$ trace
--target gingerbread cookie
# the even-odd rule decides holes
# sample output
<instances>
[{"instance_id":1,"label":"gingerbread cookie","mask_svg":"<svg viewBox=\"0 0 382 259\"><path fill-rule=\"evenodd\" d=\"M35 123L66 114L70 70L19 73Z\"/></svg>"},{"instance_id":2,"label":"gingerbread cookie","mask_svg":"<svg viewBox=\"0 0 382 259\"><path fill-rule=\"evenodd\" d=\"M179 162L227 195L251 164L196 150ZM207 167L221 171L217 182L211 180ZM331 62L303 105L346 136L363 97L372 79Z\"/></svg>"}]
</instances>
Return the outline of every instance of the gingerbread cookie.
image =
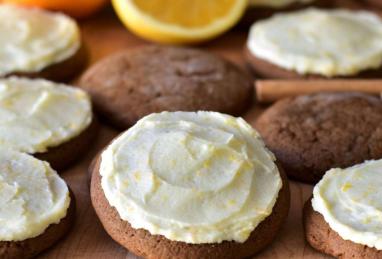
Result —
<instances>
[{"instance_id":1,"label":"gingerbread cookie","mask_svg":"<svg viewBox=\"0 0 382 259\"><path fill-rule=\"evenodd\" d=\"M92 97L96 110L111 123L119 128L127 128L144 116L154 112L169 111L190 111L205 110L218 111L235 115L239 114L249 106L253 99L253 88L252 81L247 74L234 65L212 54L195 49L152 45L122 52L111 56L92 66L82 77L80 81L80 87L88 92Z\"/></svg>"},{"instance_id":2,"label":"gingerbread cookie","mask_svg":"<svg viewBox=\"0 0 382 259\"><path fill-rule=\"evenodd\" d=\"M97 131L97 122L93 117L90 99L86 93L79 89L60 84L53 83L45 80L29 79L12 77L5 79L0 79L0 141L3 146L7 146L13 149L32 154L39 158L50 162L53 168L58 169L63 169L80 157L89 147Z\"/></svg>"},{"instance_id":3,"label":"gingerbread cookie","mask_svg":"<svg viewBox=\"0 0 382 259\"><path fill-rule=\"evenodd\" d=\"M267 78L320 78L343 77L382 77L382 22L380 18L371 12L359 11L307 9L300 11L284 14L279 14L263 21L256 22L251 28L245 48L245 54L249 63L257 75ZM321 30L316 28L326 28Z\"/></svg>"},{"instance_id":4,"label":"gingerbread cookie","mask_svg":"<svg viewBox=\"0 0 382 259\"><path fill-rule=\"evenodd\" d=\"M382 158L382 148L380 144L382 140L382 103L379 98L359 93L322 93L285 99L277 102L262 114L256 121L256 126L270 150L274 153L289 177L303 182L312 183L319 181L326 171L334 167L346 167L371 159L377 159Z\"/></svg>"},{"instance_id":5,"label":"gingerbread cookie","mask_svg":"<svg viewBox=\"0 0 382 259\"><path fill-rule=\"evenodd\" d=\"M288 213L290 196L288 182L274 162L274 157L264 146L258 134L243 120L217 113L207 112L184 112L166 113L148 115L127 131L115 139L103 152L93 169L91 188L92 203L105 229L112 238L133 253L148 258L245 258L257 253L269 244L275 237Z\"/></svg>"},{"instance_id":6,"label":"gingerbread cookie","mask_svg":"<svg viewBox=\"0 0 382 259\"><path fill-rule=\"evenodd\" d=\"M81 43L80 31L75 21L69 17L61 14L38 9L2 4L0 7L0 20L2 21L0 29L0 77L5 77L13 75L37 78L41 77L57 81L65 81L70 79L81 70L87 60L85 48Z\"/></svg>"},{"instance_id":7,"label":"gingerbread cookie","mask_svg":"<svg viewBox=\"0 0 382 259\"><path fill-rule=\"evenodd\" d=\"M74 223L75 213L75 206L74 197L63 180L57 174L47 163L38 160L29 155L8 149L0 148L0 195L0 204L2 204L2 209L0 209L1 227L0 232L0 257L6 259L31 258L52 246L68 232Z\"/></svg>"},{"instance_id":8,"label":"gingerbread cookie","mask_svg":"<svg viewBox=\"0 0 382 259\"><path fill-rule=\"evenodd\" d=\"M336 257L345 259L350 258L373 258L377 259L382 258L382 237L381 233L382 225L380 218L382 205L380 197L382 196L381 187L382 183L381 178L382 160L377 161L368 161L362 164L345 169L333 169L329 171L315 188L312 200L308 200L304 209L304 223L306 239L312 247L322 252Z\"/></svg>"}]
</instances>

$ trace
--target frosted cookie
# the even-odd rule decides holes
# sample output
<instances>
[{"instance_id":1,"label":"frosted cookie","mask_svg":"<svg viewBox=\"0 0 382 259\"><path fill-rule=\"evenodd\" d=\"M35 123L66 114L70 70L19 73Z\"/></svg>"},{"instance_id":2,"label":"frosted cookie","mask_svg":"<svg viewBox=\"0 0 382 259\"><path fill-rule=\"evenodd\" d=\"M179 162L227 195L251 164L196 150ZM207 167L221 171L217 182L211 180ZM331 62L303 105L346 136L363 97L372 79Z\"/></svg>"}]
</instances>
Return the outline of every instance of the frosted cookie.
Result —
<instances>
[{"instance_id":1,"label":"frosted cookie","mask_svg":"<svg viewBox=\"0 0 382 259\"><path fill-rule=\"evenodd\" d=\"M248 62L256 73L260 76L268 78L302 78L313 77L320 78L343 77L380 77L382 73L382 20L373 13L362 11L334 10L307 9L301 11L285 14L278 14L266 20L257 22L252 26L246 43L245 52Z\"/></svg>"},{"instance_id":2,"label":"frosted cookie","mask_svg":"<svg viewBox=\"0 0 382 259\"><path fill-rule=\"evenodd\" d=\"M289 192L288 183L276 165L274 157L265 147L259 135L244 120L213 112L179 112L171 113L166 112L145 117L127 131L118 137L104 150L95 167L92 175L91 192L92 203L105 229L113 239L132 252L146 258L243 258L253 255L265 247L273 240L287 215L289 207Z\"/></svg>"},{"instance_id":3,"label":"frosted cookie","mask_svg":"<svg viewBox=\"0 0 382 259\"><path fill-rule=\"evenodd\" d=\"M96 109L105 119L116 127L126 129L132 125L141 118L151 113L166 111L195 111L202 110L217 111L237 115L243 112L253 101L253 83L251 78L243 71L233 64L207 52L189 48L150 45L117 53L102 60L87 70L80 80L80 87L85 90L91 95Z\"/></svg>"},{"instance_id":4,"label":"frosted cookie","mask_svg":"<svg viewBox=\"0 0 382 259\"><path fill-rule=\"evenodd\" d=\"M0 142L2 146L6 146L16 150L32 154L38 158L49 162L54 169L61 169L67 166L73 162L87 150L96 132L96 122L93 117L90 99L88 95L82 90L64 85L44 80L30 79L12 77L5 79L0 79Z\"/></svg>"},{"instance_id":5,"label":"frosted cookie","mask_svg":"<svg viewBox=\"0 0 382 259\"><path fill-rule=\"evenodd\" d=\"M304 211L304 220L306 239L312 247L322 252L336 257L345 259L350 258L360 258L377 259L382 258L382 177L382 160L373 160L345 169L331 169L315 187L313 194L313 198L306 203Z\"/></svg>"},{"instance_id":6,"label":"frosted cookie","mask_svg":"<svg viewBox=\"0 0 382 259\"><path fill-rule=\"evenodd\" d=\"M380 99L369 95L358 93L323 93L319 94L306 95L284 99L274 104L259 117L256 122L256 127L264 138L265 142L270 149L274 153L290 178L309 183L315 183L319 181L328 169L336 167L348 167L370 159L382 159L382 103Z\"/></svg>"},{"instance_id":7,"label":"frosted cookie","mask_svg":"<svg viewBox=\"0 0 382 259\"><path fill-rule=\"evenodd\" d=\"M31 77L41 77L57 81L67 80L71 78L82 69L86 61L86 54L81 43L80 31L75 21L71 18L65 15L42 10L11 5L0 4L0 77L6 77L12 75Z\"/></svg>"},{"instance_id":8,"label":"frosted cookie","mask_svg":"<svg viewBox=\"0 0 382 259\"><path fill-rule=\"evenodd\" d=\"M31 258L55 244L61 238L69 231L74 221L75 213L75 206L73 198L66 184L48 164L24 153L1 147L0 148L0 220L1 224L0 233L0 258L7 259Z\"/></svg>"}]
</instances>

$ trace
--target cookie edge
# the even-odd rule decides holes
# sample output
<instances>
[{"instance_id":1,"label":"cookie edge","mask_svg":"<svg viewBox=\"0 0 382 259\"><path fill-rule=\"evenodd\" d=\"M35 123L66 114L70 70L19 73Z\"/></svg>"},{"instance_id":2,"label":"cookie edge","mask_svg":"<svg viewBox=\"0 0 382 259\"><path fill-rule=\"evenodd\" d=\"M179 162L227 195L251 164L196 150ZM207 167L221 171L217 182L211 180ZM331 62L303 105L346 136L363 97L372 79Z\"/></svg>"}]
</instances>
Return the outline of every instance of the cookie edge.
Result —
<instances>
[{"instance_id":1,"label":"cookie edge","mask_svg":"<svg viewBox=\"0 0 382 259\"><path fill-rule=\"evenodd\" d=\"M105 230L113 240L135 254L147 258L184 258L192 256L196 258L244 258L259 253L271 243L275 239L288 215L290 204L290 196L289 183L285 174L278 164L279 171L282 178L283 186L279 193L279 197L271 214L258 225L246 242L242 243L224 241L218 244L189 244L182 242L172 241L160 235L151 235L148 231L141 229L133 229L128 222L120 219L117 210L110 206L103 192L101 185L101 177L99 173L100 157L98 157L93 168L91 186L91 199L93 207ZM158 255L158 250L155 246L149 247L146 251L142 251L136 243L146 245L149 243L158 243L164 244L165 250ZM274 230L266 240L264 237L263 232L267 233L267 229L270 229L270 222L276 221L272 225ZM179 248L175 249L182 254L174 254L171 250L174 246ZM114 232L122 230L125 236L120 236ZM130 241L128 237L135 239ZM148 241L147 237L151 238ZM253 249L254 245L257 248ZM104 206L108 209L102 208Z\"/></svg>"}]
</instances>

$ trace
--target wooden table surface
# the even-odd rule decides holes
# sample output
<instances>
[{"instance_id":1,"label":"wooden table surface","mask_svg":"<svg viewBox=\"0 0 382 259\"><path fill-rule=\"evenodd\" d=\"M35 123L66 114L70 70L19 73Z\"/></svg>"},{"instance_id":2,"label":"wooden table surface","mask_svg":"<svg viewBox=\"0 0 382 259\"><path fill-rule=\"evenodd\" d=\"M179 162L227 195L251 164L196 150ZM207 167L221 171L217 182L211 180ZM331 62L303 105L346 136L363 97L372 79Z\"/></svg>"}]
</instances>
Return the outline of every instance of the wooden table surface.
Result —
<instances>
[{"instance_id":1,"label":"wooden table surface","mask_svg":"<svg viewBox=\"0 0 382 259\"><path fill-rule=\"evenodd\" d=\"M83 160L69 170L62 172L62 176L68 183L74 192L77 205L77 218L72 230L69 235L45 253L41 254L38 258L71 258L85 258L98 259L111 258L115 259L126 258L137 258L112 240L103 229L91 205L89 193L89 185L87 179L87 168L94 155L119 133L108 126L102 125L97 141L93 145L90 152L86 154ZM298 183L291 181L291 206L289 216L278 237L270 246L254 258L291 258L295 259L304 258L328 258L313 250L304 240L301 217L303 204L311 196L312 186ZM85 43L91 52L90 63L94 63L101 58L119 50L134 47L149 43L134 36L125 29L114 15L110 7L92 19L80 22ZM245 68L245 65L241 51L244 45L247 31L235 29L212 41L197 47L211 51L228 59ZM253 124L254 119L265 108L254 104L252 108L243 116L248 122ZM348 6L358 6L346 0L337 1Z\"/></svg>"}]
</instances>

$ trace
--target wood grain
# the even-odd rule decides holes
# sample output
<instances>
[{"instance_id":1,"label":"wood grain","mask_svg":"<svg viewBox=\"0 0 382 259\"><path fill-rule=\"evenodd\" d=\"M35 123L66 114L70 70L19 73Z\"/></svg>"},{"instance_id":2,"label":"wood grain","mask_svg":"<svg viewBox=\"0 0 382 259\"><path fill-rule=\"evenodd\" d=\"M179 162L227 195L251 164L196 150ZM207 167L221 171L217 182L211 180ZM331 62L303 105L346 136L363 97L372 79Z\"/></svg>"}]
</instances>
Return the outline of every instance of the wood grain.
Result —
<instances>
[{"instance_id":1,"label":"wood grain","mask_svg":"<svg viewBox=\"0 0 382 259\"><path fill-rule=\"evenodd\" d=\"M68 171L62 173L62 175L74 191L78 206L76 222L70 234L57 245L43 254L39 258L51 259L56 258L65 258L102 259L107 258L120 259L125 258L132 259L136 257L114 242L106 233L100 224L90 203L89 190L87 179L87 169L94 155L119 133L107 126L103 126L97 140L93 145L90 152L86 155L82 161ZM291 181L292 204L288 219L276 241L268 248L255 258L292 258L296 259L305 258L309 259L322 258L328 258L312 250L304 241L301 217L303 204L311 195L312 187ZM120 23L109 8L95 18L81 22L84 40L90 51L92 63L109 54L125 48L130 48L148 43L129 33ZM219 38L199 47L223 56L245 68L245 65L241 50L245 42L246 31L234 30ZM243 117L251 124L262 111L265 106L254 105Z\"/></svg>"}]
</instances>

